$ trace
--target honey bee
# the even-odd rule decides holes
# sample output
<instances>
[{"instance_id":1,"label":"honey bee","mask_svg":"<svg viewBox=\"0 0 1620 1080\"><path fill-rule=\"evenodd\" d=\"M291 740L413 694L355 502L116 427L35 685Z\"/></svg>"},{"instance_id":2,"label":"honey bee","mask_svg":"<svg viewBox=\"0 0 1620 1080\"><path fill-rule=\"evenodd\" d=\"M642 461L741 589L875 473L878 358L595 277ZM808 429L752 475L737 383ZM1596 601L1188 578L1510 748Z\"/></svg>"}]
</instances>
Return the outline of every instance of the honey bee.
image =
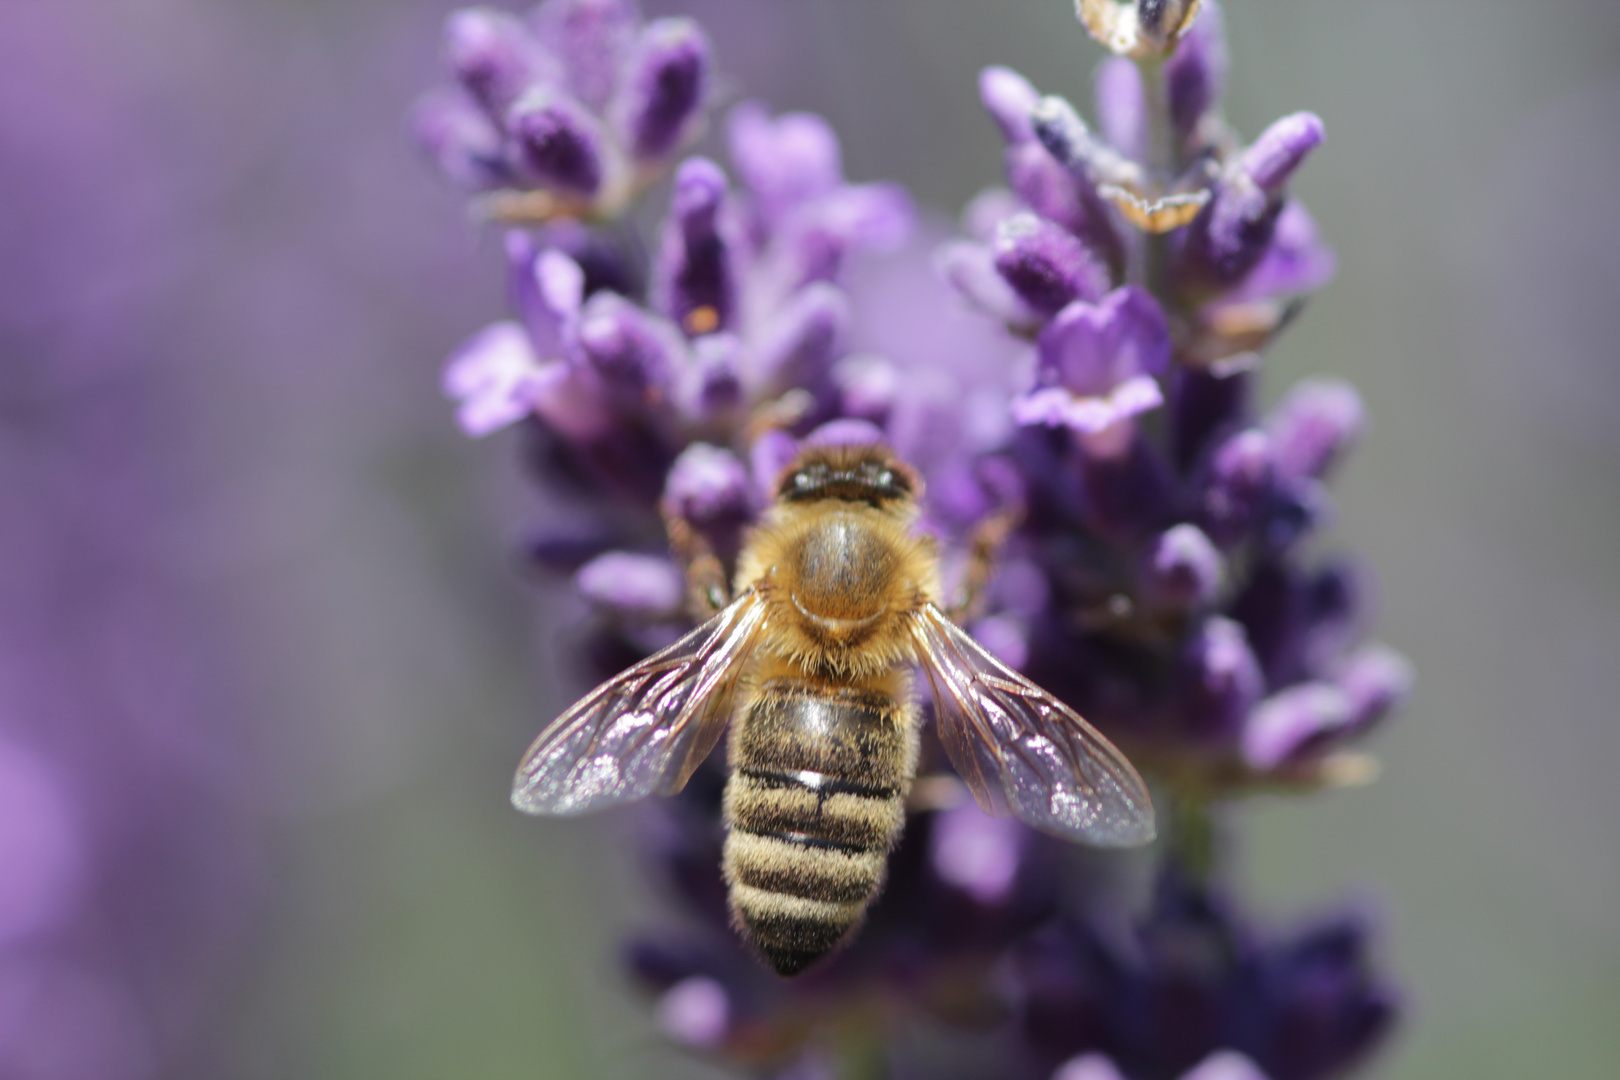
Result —
<instances>
[{"instance_id":1,"label":"honey bee","mask_svg":"<svg viewBox=\"0 0 1620 1080\"><path fill-rule=\"evenodd\" d=\"M737 562L737 596L685 637L593 690L544 730L525 754L514 781L512 803L529 814L576 814L681 789L730 724L723 867L736 930L780 975L795 975L840 944L860 921L883 884L889 852L898 839L918 761L920 714L912 699L910 667L920 667L931 685L937 731L952 763L981 806L1066 839L1107 847L1139 846L1154 838L1154 813L1144 782L1124 756L1071 709L992 657L942 610L939 559L931 539L913 535L921 478L882 446L831 446L806 449L782 472L773 504L749 536Z\"/></svg>"}]
</instances>

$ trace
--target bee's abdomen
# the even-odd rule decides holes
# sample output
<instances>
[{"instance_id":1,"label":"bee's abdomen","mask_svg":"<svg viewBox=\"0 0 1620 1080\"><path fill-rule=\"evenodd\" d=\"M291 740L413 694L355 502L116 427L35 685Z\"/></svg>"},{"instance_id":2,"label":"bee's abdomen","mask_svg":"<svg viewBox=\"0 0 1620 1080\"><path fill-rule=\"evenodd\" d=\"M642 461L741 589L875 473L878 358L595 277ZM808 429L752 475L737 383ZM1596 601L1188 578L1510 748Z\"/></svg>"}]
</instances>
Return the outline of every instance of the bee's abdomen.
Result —
<instances>
[{"instance_id":1,"label":"bee's abdomen","mask_svg":"<svg viewBox=\"0 0 1620 1080\"><path fill-rule=\"evenodd\" d=\"M891 694L777 679L766 684L734 729L726 807L729 830L725 850L725 868L736 926L781 974L796 974L838 944L860 919L882 885L888 853L904 824L903 800L915 766L915 737L907 710Z\"/></svg>"}]
</instances>

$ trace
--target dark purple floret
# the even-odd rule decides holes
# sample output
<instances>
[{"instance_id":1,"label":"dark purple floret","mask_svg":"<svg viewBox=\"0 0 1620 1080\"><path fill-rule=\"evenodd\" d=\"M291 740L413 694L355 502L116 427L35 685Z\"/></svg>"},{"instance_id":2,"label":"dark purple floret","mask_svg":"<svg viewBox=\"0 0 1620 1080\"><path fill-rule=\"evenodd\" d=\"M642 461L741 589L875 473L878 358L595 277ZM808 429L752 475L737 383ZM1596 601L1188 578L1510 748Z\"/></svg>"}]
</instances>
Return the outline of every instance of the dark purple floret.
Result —
<instances>
[{"instance_id":1,"label":"dark purple floret","mask_svg":"<svg viewBox=\"0 0 1620 1080\"><path fill-rule=\"evenodd\" d=\"M722 222L727 190L725 176L716 164L700 157L685 161L676 173L670 220L659 260L657 291L663 311L693 337L732 327L736 318L737 288L734 254Z\"/></svg>"},{"instance_id":2,"label":"dark purple floret","mask_svg":"<svg viewBox=\"0 0 1620 1080\"><path fill-rule=\"evenodd\" d=\"M598 123L579 103L553 91L541 89L526 94L513 105L507 116L507 126L515 142L521 166L542 186L588 197L595 194L603 180L603 137Z\"/></svg>"},{"instance_id":3,"label":"dark purple floret","mask_svg":"<svg viewBox=\"0 0 1620 1080\"><path fill-rule=\"evenodd\" d=\"M489 8L465 8L452 13L447 19L445 32L448 63L453 76L492 117L498 119L525 90L548 74L552 63L521 21L508 13Z\"/></svg>"},{"instance_id":4,"label":"dark purple floret","mask_svg":"<svg viewBox=\"0 0 1620 1080\"><path fill-rule=\"evenodd\" d=\"M994 247L996 268L1021 299L1033 309L1046 315L1054 315L1074 300L1099 301L1109 290L1109 270L1074 234L1032 213L1022 213L1003 221L998 229Z\"/></svg>"},{"instance_id":5,"label":"dark purple floret","mask_svg":"<svg viewBox=\"0 0 1620 1080\"><path fill-rule=\"evenodd\" d=\"M660 19L645 27L624 75L626 82L620 106L623 127L632 156L639 161L652 161L672 153L689 136L706 98L711 62L709 40L697 23L685 18Z\"/></svg>"}]
</instances>

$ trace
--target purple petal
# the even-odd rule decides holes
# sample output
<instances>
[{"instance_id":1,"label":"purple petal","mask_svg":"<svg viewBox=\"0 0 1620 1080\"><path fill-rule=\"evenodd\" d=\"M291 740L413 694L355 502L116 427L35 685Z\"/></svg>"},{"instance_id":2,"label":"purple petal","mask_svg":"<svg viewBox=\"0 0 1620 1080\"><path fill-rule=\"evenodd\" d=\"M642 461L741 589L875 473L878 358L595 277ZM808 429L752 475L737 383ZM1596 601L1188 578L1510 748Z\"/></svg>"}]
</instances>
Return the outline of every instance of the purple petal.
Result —
<instances>
[{"instance_id":1,"label":"purple petal","mask_svg":"<svg viewBox=\"0 0 1620 1080\"><path fill-rule=\"evenodd\" d=\"M1226 295L1227 300L1238 302L1302 295L1315 291L1331 280L1336 271L1336 259L1332 250L1322 242L1314 221L1300 202L1290 199L1284 205L1276 220L1269 243L1259 261L1237 288Z\"/></svg>"},{"instance_id":2,"label":"purple petal","mask_svg":"<svg viewBox=\"0 0 1620 1080\"><path fill-rule=\"evenodd\" d=\"M1325 140L1325 128L1320 118L1310 112L1300 112L1275 121L1243 154L1240 166L1259 189L1269 195L1277 195L1310 153Z\"/></svg>"},{"instance_id":3,"label":"purple petal","mask_svg":"<svg viewBox=\"0 0 1620 1080\"><path fill-rule=\"evenodd\" d=\"M1269 1080L1253 1061L1237 1051L1223 1050L1211 1054L1190 1071L1184 1074L1181 1080Z\"/></svg>"},{"instance_id":4,"label":"purple petal","mask_svg":"<svg viewBox=\"0 0 1620 1080\"><path fill-rule=\"evenodd\" d=\"M1112 1062L1103 1054L1089 1053L1066 1060L1053 1074L1050 1080L1125 1080L1124 1076Z\"/></svg>"},{"instance_id":5,"label":"purple petal","mask_svg":"<svg viewBox=\"0 0 1620 1080\"><path fill-rule=\"evenodd\" d=\"M729 450L703 443L694 443L683 451L672 466L666 482L664 502L682 516L700 525L749 517L751 505L751 480L749 470L739 458Z\"/></svg>"},{"instance_id":6,"label":"purple petal","mask_svg":"<svg viewBox=\"0 0 1620 1080\"><path fill-rule=\"evenodd\" d=\"M749 465L756 497L761 504L768 504L775 499L777 482L783 472L798 454L799 442L787 433L779 430L771 430L760 436L749 450Z\"/></svg>"},{"instance_id":7,"label":"purple petal","mask_svg":"<svg viewBox=\"0 0 1620 1080\"><path fill-rule=\"evenodd\" d=\"M505 158L502 134L488 115L459 90L447 89L424 96L412 112L411 125L416 138L446 176L456 183L472 190L488 190L511 183L511 171Z\"/></svg>"},{"instance_id":8,"label":"purple petal","mask_svg":"<svg viewBox=\"0 0 1620 1080\"><path fill-rule=\"evenodd\" d=\"M1216 0L1204 0L1200 13L1179 43L1174 54L1165 64L1164 73L1173 126L1184 141L1194 136L1203 119L1216 105L1223 91L1228 67L1228 59L1222 13Z\"/></svg>"},{"instance_id":9,"label":"purple petal","mask_svg":"<svg viewBox=\"0 0 1620 1080\"><path fill-rule=\"evenodd\" d=\"M839 419L820 426L810 433L803 442L803 446L861 446L886 445L888 441L883 431L867 421L855 419Z\"/></svg>"},{"instance_id":10,"label":"purple petal","mask_svg":"<svg viewBox=\"0 0 1620 1080\"><path fill-rule=\"evenodd\" d=\"M595 604L631 621L656 621L678 617L684 600L685 584L681 571L666 557L617 552L609 552L590 561L577 572L574 583L580 594Z\"/></svg>"},{"instance_id":11,"label":"purple petal","mask_svg":"<svg viewBox=\"0 0 1620 1080\"><path fill-rule=\"evenodd\" d=\"M657 405L670 390L676 372L684 366L684 348L680 335L672 325L613 293L599 293L586 303L579 320L578 341L584 359L598 375L608 396L620 406Z\"/></svg>"},{"instance_id":12,"label":"purple petal","mask_svg":"<svg viewBox=\"0 0 1620 1080\"><path fill-rule=\"evenodd\" d=\"M1115 290L1098 304L1076 301L1060 312L1039 338L1039 385L1060 385L1080 397L1103 396L1138 376L1159 374L1168 366L1171 347L1168 326L1161 308L1151 294L1135 285ZM1133 390L1134 398L1145 399L1145 392L1140 387Z\"/></svg>"},{"instance_id":13,"label":"purple petal","mask_svg":"<svg viewBox=\"0 0 1620 1080\"><path fill-rule=\"evenodd\" d=\"M941 880L962 890L982 905L995 905L1007 899L1014 886L1022 859L1026 833L1012 819L987 816L970 798L960 804L935 816L930 837L930 861Z\"/></svg>"},{"instance_id":14,"label":"purple petal","mask_svg":"<svg viewBox=\"0 0 1620 1080\"><path fill-rule=\"evenodd\" d=\"M742 345L734 334L716 333L696 338L691 344L691 360L681 373L678 382L679 403L683 413L694 422L701 424L717 421L732 414L742 406L745 397L742 382Z\"/></svg>"},{"instance_id":15,"label":"purple petal","mask_svg":"<svg viewBox=\"0 0 1620 1080\"><path fill-rule=\"evenodd\" d=\"M505 247L512 306L528 331L535 350L542 359L555 359L565 356L569 338L583 298L584 275L579 265L566 255L553 249L539 250L529 234L514 230L506 234Z\"/></svg>"},{"instance_id":16,"label":"purple petal","mask_svg":"<svg viewBox=\"0 0 1620 1080\"><path fill-rule=\"evenodd\" d=\"M961 215L961 231L970 239L987 243L993 239L1000 223L1027 208L1024 202L1010 190L1003 188L989 188L980 192L971 199Z\"/></svg>"},{"instance_id":17,"label":"purple petal","mask_svg":"<svg viewBox=\"0 0 1620 1080\"><path fill-rule=\"evenodd\" d=\"M1036 311L1049 315L1055 314L1075 300L1098 301L1109 291L1109 269L1077 238L1066 230L1032 213L1025 212L1006 219L998 229L994 248L996 268L1025 304Z\"/></svg>"},{"instance_id":18,"label":"purple petal","mask_svg":"<svg viewBox=\"0 0 1620 1080\"><path fill-rule=\"evenodd\" d=\"M1264 677L1243 625L1223 617L1212 617L1205 621L1189 641L1181 656L1179 678L1183 724L1188 733L1201 738L1224 738L1238 733L1264 692Z\"/></svg>"},{"instance_id":19,"label":"purple petal","mask_svg":"<svg viewBox=\"0 0 1620 1080\"><path fill-rule=\"evenodd\" d=\"M831 285L817 282L792 295L784 308L773 317L752 357L753 383L768 392L778 392L793 387L814 387L823 381L833 361L841 351L850 321L850 304L844 293Z\"/></svg>"},{"instance_id":20,"label":"purple petal","mask_svg":"<svg viewBox=\"0 0 1620 1080\"><path fill-rule=\"evenodd\" d=\"M730 1021L730 1003L724 987L718 981L702 976L693 976L674 985L659 998L655 1012L657 1026L676 1042L697 1047L713 1047L724 1040Z\"/></svg>"},{"instance_id":21,"label":"purple petal","mask_svg":"<svg viewBox=\"0 0 1620 1080\"><path fill-rule=\"evenodd\" d=\"M1346 381L1332 379L1307 379L1295 386L1278 405L1267 420L1266 426L1275 448L1275 459L1279 472L1288 477L1320 479L1326 476L1360 437L1365 427L1365 410L1359 393Z\"/></svg>"},{"instance_id":22,"label":"purple petal","mask_svg":"<svg viewBox=\"0 0 1620 1080\"><path fill-rule=\"evenodd\" d=\"M1210 535L1224 546L1231 546L1243 538L1257 521L1261 510L1272 489L1275 466L1275 452L1271 438L1262 430L1250 428L1232 435L1218 446L1211 458L1200 500L1201 518Z\"/></svg>"},{"instance_id":23,"label":"purple petal","mask_svg":"<svg viewBox=\"0 0 1620 1080\"><path fill-rule=\"evenodd\" d=\"M442 385L444 392L458 403L458 421L467 434L476 437L483 436L517 421L532 412L540 361L524 328L515 322L499 322L478 333L453 354L443 374Z\"/></svg>"},{"instance_id":24,"label":"purple petal","mask_svg":"<svg viewBox=\"0 0 1620 1080\"><path fill-rule=\"evenodd\" d=\"M1182 523L1159 535L1149 552L1144 574L1146 591L1155 602L1172 607L1191 608L1207 604L1213 600L1221 582L1224 561L1206 534L1195 525Z\"/></svg>"},{"instance_id":25,"label":"purple petal","mask_svg":"<svg viewBox=\"0 0 1620 1080\"><path fill-rule=\"evenodd\" d=\"M982 69L979 79L980 98L984 106L998 125L1009 145L1027 142L1034 137L1030 116L1031 111L1040 98L1038 91L1022 75L1006 67L993 66Z\"/></svg>"},{"instance_id":26,"label":"purple petal","mask_svg":"<svg viewBox=\"0 0 1620 1080\"><path fill-rule=\"evenodd\" d=\"M1095 79L1095 94L1098 122L1103 136L1115 150L1133 160L1144 161L1147 155L1147 116L1140 70L1135 62L1125 57L1113 56L1105 60L1098 68Z\"/></svg>"},{"instance_id":27,"label":"purple petal","mask_svg":"<svg viewBox=\"0 0 1620 1080\"><path fill-rule=\"evenodd\" d=\"M1344 661L1333 679L1350 700L1353 717L1350 725L1357 731L1366 730L1403 705L1411 693L1414 677L1412 665L1400 654L1382 645L1371 645L1363 648Z\"/></svg>"},{"instance_id":28,"label":"purple petal","mask_svg":"<svg viewBox=\"0 0 1620 1080\"><path fill-rule=\"evenodd\" d=\"M447 18L445 32L448 63L454 78L494 117L502 117L509 106L530 86L545 79L551 72L551 63L523 23L508 13L488 8L466 8L454 12Z\"/></svg>"},{"instance_id":29,"label":"purple petal","mask_svg":"<svg viewBox=\"0 0 1620 1080\"><path fill-rule=\"evenodd\" d=\"M754 197L767 224L778 222L792 207L830 192L842 182L841 154L838 139L824 119L811 113L789 113L772 120L764 107L753 101L740 104L730 115L728 133L731 158L739 175Z\"/></svg>"},{"instance_id":30,"label":"purple petal","mask_svg":"<svg viewBox=\"0 0 1620 1080\"><path fill-rule=\"evenodd\" d=\"M659 308L693 337L732 327L736 316L736 272L734 250L723 221L727 191L726 178L718 166L705 158L693 158L684 162L677 172L670 215L659 256L654 291Z\"/></svg>"},{"instance_id":31,"label":"purple petal","mask_svg":"<svg viewBox=\"0 0 1620 1080\"><path fill-rule=\"evenodd\" d=\"M952 241L942 246L936 254L936 269L942 278L975 307L1000 320L1016 332L1031 332L1040 327L1044 321L1042 315L1025 302L996 268L994 253L987 245L967 241Z\"/></svg>"},{"instance_id":32,"label":"purple petal","mask_svg":"<svg viewBox=\"0 0 1620 1080\"><path fill-rule=\"evenodd\" d=\"M639 19L635 6L630 0L548 0L537 8L532 17L537 38L550 54L562 60L567 88L576 98L599 111L609 101L621 64L633 43Z\"/></svg>"},{"instance_id":33,"label":"purple petal","mask_svg":"<svg viewBox=\"0 0 1620 1080\"><path fill-rule=\"evenodd\" d=\"M1266 770L1303 756L1341 735L1356 719L1354 703L1345 691L1330 682L1313 681L1294 686L1273 695L1258 706L1250 716L1243 733L1243 750L1246 761L1255 769Z\"/></svg>"},{"instance_id":34,"label":"purple petal","mask_svg":"<svg viewBox=\"0 0 1620 1080\"><path fill-rule=\"evenodd\" d=\"M886 421L901 391L902 374L896 366L885 358L869 354L860 354L842 359L832 368L832 378L840 394L841 411L848 416L880 425Z\"/></svg>"},{"instance_id":35,"label":"purple petal","mask_svg":"<svg viewBox=\"0 0 1620 1080\"><path fill-rule=\"evenodd\" d=\"M616 111L625 140L635 160L644 162L660 160L678 149L691 135L700 118L708 90L711 63L710 44L699 24L688 18L664 18L650 23L643 31L625 71L625 84Z\"/></svg>"},{"instance_id":36,"label":"purple petal","mask_svg":"<svg viewBox=\"0 0 1620 1080\"><path fill-rule=\"evenodd\" d=\"M541 186L589 197L600 188L604 175L604 134L598 121L577 100L546 87L537 87L527 92L517 100L507 114L506 125L515 143L515 155L522 169Z\"/></svg>"}]
</instances>

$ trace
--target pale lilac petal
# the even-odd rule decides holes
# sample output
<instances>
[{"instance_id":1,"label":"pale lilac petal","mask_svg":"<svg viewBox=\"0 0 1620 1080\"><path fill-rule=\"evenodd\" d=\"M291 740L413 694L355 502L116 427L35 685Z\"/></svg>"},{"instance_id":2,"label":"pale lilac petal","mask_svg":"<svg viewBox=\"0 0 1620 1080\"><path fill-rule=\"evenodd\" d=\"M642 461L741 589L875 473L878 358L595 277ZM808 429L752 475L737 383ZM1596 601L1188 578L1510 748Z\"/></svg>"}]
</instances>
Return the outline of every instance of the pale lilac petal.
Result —
<instances>
[{"instance_id":1,"label":"pale lilac petal","mask_svg":"<svg viewBox=\"0 0 1620 1080\"><path fill-rule=\"evenodd\" d=\"M694 443L683 451L670 469L663 498L664 504L684 518L701 524L748 516L751 505L751 479L748 467L731 450L702 443Z\"/></svg>"},{"instance_id":2,"label":"pale lilac petal","mask_svg":"<svg viewBox=\"0 0 1620 1080\"><path fill-rule=\"evenodd\" d=\"M936 815L930 840L930 857L935 871L942 880L962 890L982 904L993 905L1004 901L1012 891L1020 865L1025 839L1024 831L1014 820L986 815L971 799L964 799L959 805Z\"/></svg>"},{"instance_id":3,"label":"pale lilac petal","mask_svg":"<svg viewBox=\"0 0 1620 1080\"><path fill-rule=\"evenodd\" d=\"M888 441L883 431L869 422L856 419L842 419L832 421L817 428L805 438L803 446L860 446L885 445Z\"/></svg>"},{"instance_id":4,"label":"pale lilac petal","mask_svg":"<svg viewBox=\"0 0 1620 1080\"><path fill-rule=\"evenodd\" d=\"M530 86L545 80L554 73L553 63L521 20L508 13L484 7L458 9L447 18L445 28L447 59L452 75L494 117L501 117L509 106Z\"/></svg>"},{"instance_id":5,"label":"pale lilac petal","mask_svg":"<svg viewBox=\"0 0 1620 1080\"><path fill-rule=\"evenodd\" d=\"M540 362L523 327L514 322L504 321L490 326L473 337L452 356L443 374L442 385L445 393L459 403L458 419L464 431L474 437L483 436L517 421L534 410L535 377L540 370Z\"/></svg>"},{"instance_id":6,"label":"pale lilac petal","mask_svg":"<svg viewBox=\"0 0 1620 1080\"><path fill-rule=\"evenodd\" d=\"M1121 383L1140 374L1158 374L1167 368L1171 349L1168 325L1156 299L1136 285L1115 290L1098 305L1077 301L1064 308L1040 336L1040 385L1062 385L1079 397L1108 395Z\"/></svg>"},{"instance_id":7,"label":"pale lilac petal","mask_svg":"<svg viewBox=\"0 0 1620 1080\"><path fill-rule=\"evenodd\" d=\"M1062 1064L1054 1073L1051 1080L1126 1080L1115 1065L1105 1055L1090 1053L1070 1059Z\"/></svg>"},{"instance_id":8,"label":"pale lilac petal","mask_svg":"<svg viewBox=\"0 0 1620 1080\"><path fill-rule=\"evenodd\" d=\"M1144 585L1154 602L1181 607L1192 607L1209 603L1215 598L1224 571L1224 560L1205 533L1195 525L1182 523L1157 536L1149 550L1144 569Z\"/></svg>"},{"instance_id":9,"label":"pale lilac petal","mask_svg":"<svg viewBox=\"0 0 1620 1080\"><path fill-rule=\"evenodd\" d=\"M638 622L656 621L674 618L680 614L685 594L685 581L681 571L668 557L619 552L608 552L590 561L575 574L575 585L581 595L594 604L624 618Z\"/></svg>"},{"instance_id":10,"label":"pale lilac petal","mask_svg":"<svg viewBox=\"0 0 1620 1080\"><path fill-rule=\"evenodd\" d=\"M1335 254L1321 239L1314 221L1300 202L1290 199L1284 206L1276 221L1269 244L1258 262L1237 288L1225 295L1228 300L1241 302L1304 295L1319 289L1333 278L1337 265Z\"/></svg>"},{"instance_id":11,"label":"pale lilac petal","mask_svg":"<svg viewBox=\"0 0 1620 1080\"><path fill-rule=\"evenodd\" d=\"M676 1042L691 1046L706 1047L717 1045L725 1037L730 1019L730 1004L724 987L713 979L702 976L692 976L674 985L659 998L655 1012L657 1026Z\"/></svg>"},{"instance_id":12,"label":"pale lilac petal","mask_svg":"<svg viewBox=\"0 0 1620 1080\"><path fill-rule=\"evenodd\" d=\"M1278 471L1286 477L1320 479L1327 475L1359 439L1366 426L1365 408L1359 394L1350 383L1336 379L1306 379L1289 391L1267 419L1266 428L1274 446L1275 460Z\"/></svg>"},{"instance_id":13,"label":"pale lilac petal","mask_svg":"<svg viewBox=\"0 0 1620 1080\"><path fill-rule=\"evenodd\" d=\"M1250 716L1243 733L1243 750L1246 761L1256 769L1269 769L1304 755L1341 735L1356 719L1355 704L1344 690L1330 682L1313 681L1285 689L1262 702Z\"/></svg>"},{"instance_id":14,"label":"pale lilac petal","mask_svg":"<svg viewBox=\"0 0 1620 1080\"><path fill-rule=\"evenodd\" d=\"M792 207L830 192L843 181L840 145L830 126L819 116L808 113L791 113L772 119L760 103L748 102L738 106L730 116L728 133L731 157L739 176L753 195L767 224L778 222Z\"/></svg>"},{"instance_id":15,"label":"pale lilac petal","mask_svg":"<svg viewBox=\"0 0 1620 1080\"><path fill-rule=\"evenodd\" d=\"M1184 1075L1180 1080L1268 1080L1267 1076L1246 1055L1230 1050L1222 1050L1212 1054Z\"/></svg>"},{"instance_id":16,"label":"pale lilac petal","mask_svg":"<svg viewBox=\"0 0 1620 1080\"><path fill-rule=\"evenodd\" d=\"M1353 714L1352 726L1357 732L1369 728L1403 705L1411 693L1414 680L1414 671L1410 662L1400 654L1385 646L1376 644L1364 647L1343 661L1333 679L1350 700Z\"/></svg>"},{"instance_id":17,"label":"pale lilac petal","mask_svg":"<svg viewBox=\"0 0 1620 1080\"><path fill-rule=\"evenodd\" d=\"M1012 144L1027 142L1034 136L1029 114L1041 96L1031 83L1016 71L1001 66L991 66L982 70L979 79L980 98L984 106L1000 128L1005 139Z\"/></svg>"},{"instance_id":18,"label":"pale lilac petal","mask_svg":"<svg viewBox=\"0 0 1620 1080\"><path fill-rule=\"evenodd\" d=\"M988 245L967 241L951 241L941 246L935 257L936 268L941 277L972 305L1005 323L1010 328L1020 332L1031 332L1043 325L1043 316L1024 301L997 269L994 251Z\"/></svg>"},{"instance_id":19,"label":"pale lilac petal","mask_svg":"<svg viewBox=\"0 0 1620 1080\"><path fill-rule=\"evenodd\" d=\"M1118 153L1140 162L1147 157L1147 115L1140 70L1135 62L1125 57L1114 56L1107 59L1099 66L1095 79L1096 108L1101 134Z\"/></svg>"},{"instance_id":20,"label":"pale lilac petal","mask_svg":"<svg viewBox=\"0 0 1620 1080\"><path fill-rule=\"evenodd\" d=\"M775 500L777 482L781 475L797 454L799 449L798 441L789 434L779 430L770 430L761 435L749 450L749 466L757 499L762 504L767 504Z\"/></svg>"}]
</instances>

